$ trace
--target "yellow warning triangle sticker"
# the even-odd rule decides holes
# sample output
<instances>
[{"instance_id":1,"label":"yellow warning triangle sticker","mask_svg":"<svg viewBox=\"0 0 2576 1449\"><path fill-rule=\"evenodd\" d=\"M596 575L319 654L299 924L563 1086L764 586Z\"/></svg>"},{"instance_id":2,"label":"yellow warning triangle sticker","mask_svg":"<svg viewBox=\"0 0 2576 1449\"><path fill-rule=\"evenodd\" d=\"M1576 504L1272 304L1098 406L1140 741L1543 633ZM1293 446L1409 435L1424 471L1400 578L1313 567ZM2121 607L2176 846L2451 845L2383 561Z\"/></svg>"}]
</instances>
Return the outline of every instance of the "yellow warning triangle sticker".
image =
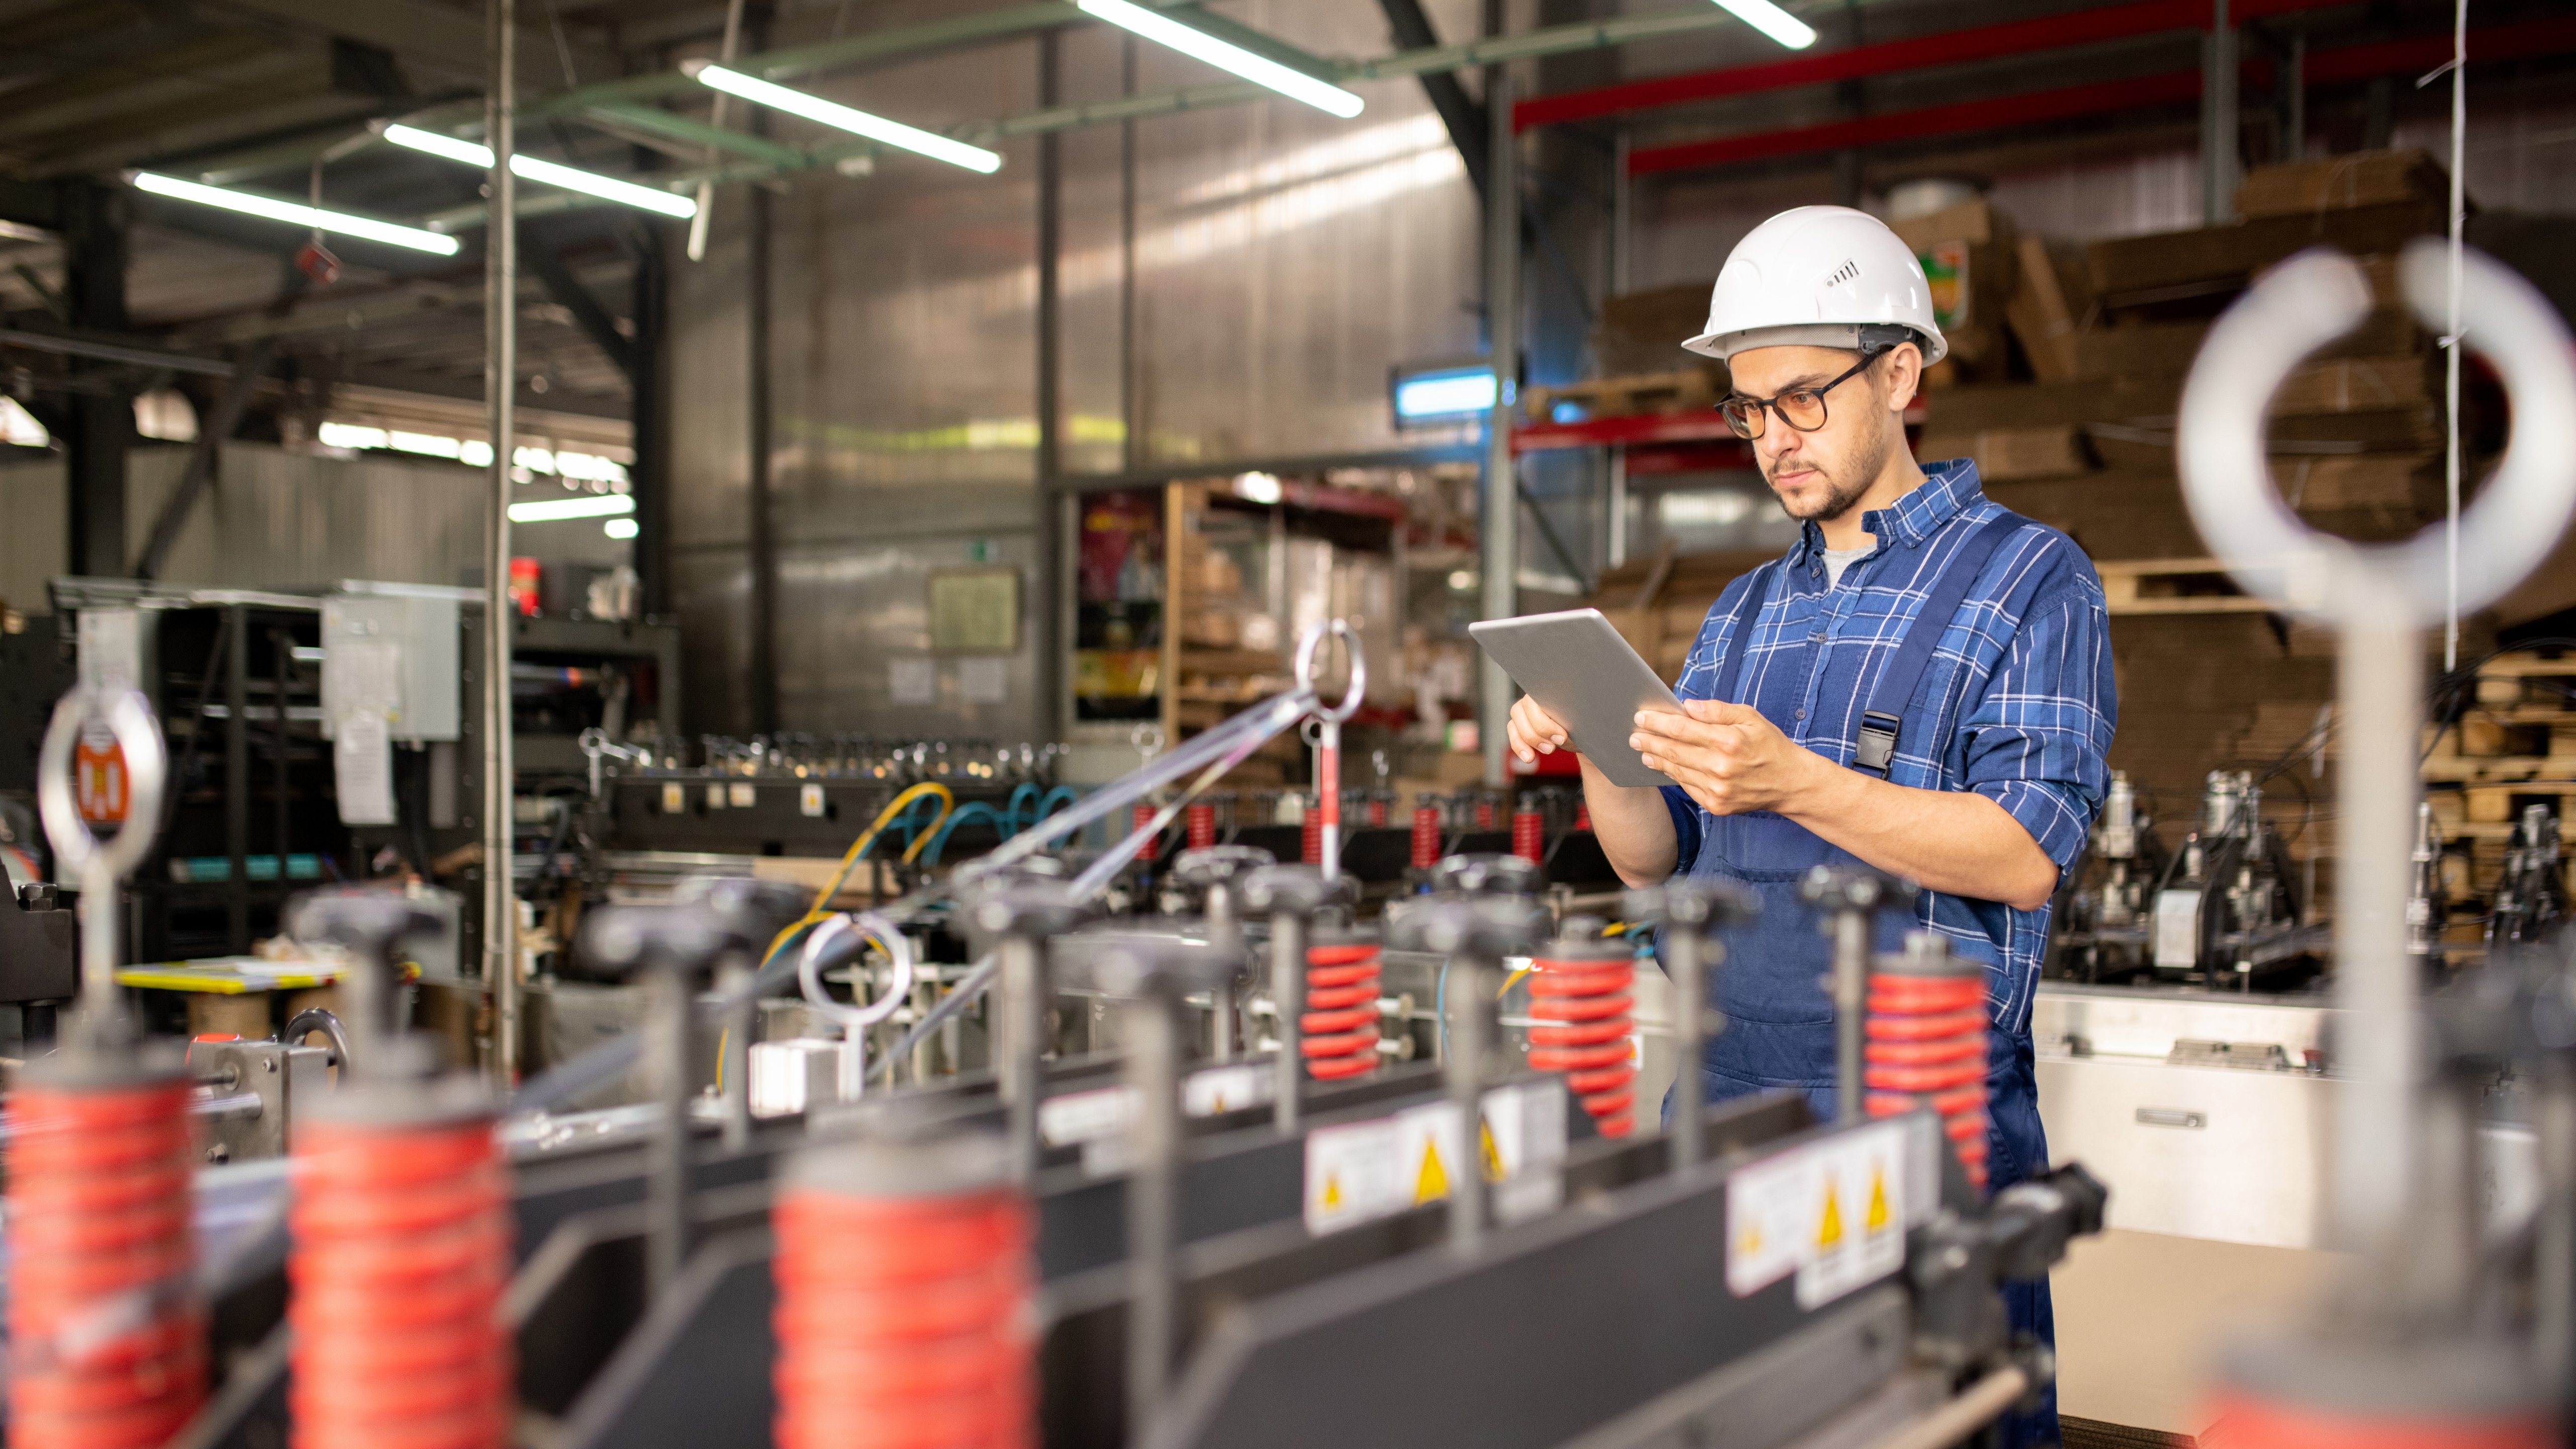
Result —
<instances>
[{"instance_id":1,"label":"yellow warning triangle sticker","mask_svg":"<svg viewBox=\"0 0 2576 1449\"><path fill-rule=\"evenodd\" d=\"M1829 1176L1826 1180L1823 1211L1817 1234L1816 1246L1820 1249L1829 1249L1838 1246L1844 1235L1837 1185Z\"/></svg>"},{"instance_id":2,"label":"yellow warning triangle sticker","mask_svg":"<svg viewBox=\"0 0 2576 1449\"><path fill-rule=\"evenodd\" d=\"M1480 1129L1482 1166L1487 1182L1498 1183L1504 1180L1505 1172L1491 1124L1483 1123Z\"/></svg>"},{"instance_id":3,"label":"yellow warning triangle sticker","mask_svg":"<svg viewBox=\"0 0 2576 1449\"><path fill-rule=\"evenodd\" d=\"M1423 1159L1418 1171L1414 1202L1417 1205L1445 1197L1449 1191L1447 1172L1438 1153L1436 1139L1426 1140Z\"/></svg>"},{"instance_id":4,"label":"yellow warning triangle sticker","mask_svg":"<svg viewBox=\"0 0 2576 1449\"><path fill-rule=\"evenodd\" d=\"M1886 1230L1891 1224L1891 1214L1886 1187L1885 1168L1881 1165L1873 1167L1871 1188L1865 1221L1865 1231L1873 1235Z\"/></svg>"},{"instance_id":5,"label":"yellow warning triangle sticker","mask_svg":"<svg viewBox=\"0 0 2576 1449\"><path fill-rule=\"evenodd\" d=\"M1320 1199L1320 1206L1327 1210L1340 1208L1343 1203L1343 1196L1336 1173L1328 1173L1324 1182Z\"/></svg>"}]
</instances>

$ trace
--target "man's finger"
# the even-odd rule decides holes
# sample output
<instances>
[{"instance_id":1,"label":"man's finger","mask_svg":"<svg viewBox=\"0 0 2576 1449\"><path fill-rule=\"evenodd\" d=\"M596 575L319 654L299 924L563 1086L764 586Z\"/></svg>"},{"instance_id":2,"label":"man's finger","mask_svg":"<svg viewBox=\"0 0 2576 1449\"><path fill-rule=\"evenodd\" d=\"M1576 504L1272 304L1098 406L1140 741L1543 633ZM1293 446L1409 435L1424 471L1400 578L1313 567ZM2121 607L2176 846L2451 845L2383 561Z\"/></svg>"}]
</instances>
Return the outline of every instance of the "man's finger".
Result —
<instances>
[{"instance_id":1,"label":"man's finger","mask_svg":"<svg viewBox=\"0 0 2576 1449\"><path fill-rule=\"evenodd\" d=\"M1695 700L1685 702L1684 709L1690 717L1706 724L1736 726L1755 724L1764 720L1758 710L1744 704L1713 700Z\"/></svg>"}]
</instances>

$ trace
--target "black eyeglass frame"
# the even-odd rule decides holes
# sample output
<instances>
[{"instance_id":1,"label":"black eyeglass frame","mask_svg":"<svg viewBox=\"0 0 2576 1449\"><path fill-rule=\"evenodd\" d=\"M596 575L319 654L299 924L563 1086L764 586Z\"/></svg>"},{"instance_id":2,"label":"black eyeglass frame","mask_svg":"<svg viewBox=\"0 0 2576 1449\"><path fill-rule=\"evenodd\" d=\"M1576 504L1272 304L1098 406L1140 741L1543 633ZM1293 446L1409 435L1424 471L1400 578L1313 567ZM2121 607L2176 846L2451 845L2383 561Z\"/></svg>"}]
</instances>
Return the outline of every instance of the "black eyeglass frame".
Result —
<instances>
[{"instance_id":1,"label":"black eyeglass frame","mask_svg":"<svg viewBox=\"0 0 2576 1449\"><path fill-rule=\"evenodd\" d=\"M1811 433L1821 430L1830 420L1829 411L1811 427L1800 427L1780 406L1781 397L1810 392L1817 397L1820 409L1825 407L1825 395L1841 383L1867 370L1881 357L1894 350L1891 346L1867 349L1855 366L1818 387L1798 388L1770 398L1758 398L1735 394L1722 401L1717 408L1735 435L1746 440L1758 440L1767 428L1766 414L1776 414L1784 425L1794 431ZM1749 427L1739 421L1733 409L1736 404L1750 404Z\"/></svg>"}]
</instances>

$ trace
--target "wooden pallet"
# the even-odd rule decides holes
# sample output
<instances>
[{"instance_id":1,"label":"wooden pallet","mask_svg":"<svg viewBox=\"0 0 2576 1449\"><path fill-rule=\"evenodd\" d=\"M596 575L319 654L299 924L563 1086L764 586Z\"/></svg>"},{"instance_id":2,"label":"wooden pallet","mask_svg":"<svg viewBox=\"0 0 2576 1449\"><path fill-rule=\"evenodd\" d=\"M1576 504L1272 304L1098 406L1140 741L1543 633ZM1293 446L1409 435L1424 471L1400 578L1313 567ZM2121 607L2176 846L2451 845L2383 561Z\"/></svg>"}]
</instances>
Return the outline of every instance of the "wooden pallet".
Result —
<instances>
[{"instance_id":1,"label":"wooden pallet","mask_svg":"<svg viewBox=\"0 0 2576 1449\"><path fill-rule=\"evenodd\" d=\"M2116 615L2261 613L2277 608L2270 601L2246 595L2217 559L2095 560L2110 613Z\"/></svg>"},{"instance_id":2,"label":"wooden pallet","mask_svg":"<svg viewBox=\"0 0 2576 1449\"><path fill-rule=\"evenodd\" d=\"M1588 419L1657 414L1672 415L1713 409L1722 396L1722 379L1706 370L1696 368L1673 372L1633 375L1525 388L1521 395L1525 416L1533 423L1556 421L1556 404L1567 401L1580 407Z\"/></svg>"}]
</instances>

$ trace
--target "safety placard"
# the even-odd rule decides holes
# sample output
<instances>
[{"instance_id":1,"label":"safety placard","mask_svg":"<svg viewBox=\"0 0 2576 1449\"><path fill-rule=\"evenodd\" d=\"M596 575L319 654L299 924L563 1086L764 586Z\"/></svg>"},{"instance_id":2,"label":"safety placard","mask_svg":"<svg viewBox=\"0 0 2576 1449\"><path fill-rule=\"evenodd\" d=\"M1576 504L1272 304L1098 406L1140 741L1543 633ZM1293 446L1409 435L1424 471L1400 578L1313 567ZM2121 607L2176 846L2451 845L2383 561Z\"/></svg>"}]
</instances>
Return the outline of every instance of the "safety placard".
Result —
<instances>
[{"instance_id":1,"label":"safety placard","mask_svg":"<svg viewBox=\"0 0 2576 1449\"><path fill-rule=\"evenodd\" d=\"M1727 1283L1736 1296L1748 1296L1794 1273L1799 1306L1814 1309L1902 1267L1907 1229L1930 1213L1935 1195L1915 1158L1931 1161L1923 1123L1908 1119L1870 1124L1738 1169L1727 1182Z\"/></svg>"},{"instance_id":2,"label":"safety placard","mask_svg":"<svg viewBox=\"0 0 2576 1449\"><path fill-rule=\"evenodd\" d=\"M1310 1232L1322 1234L1389 1216L1448 1196L1462 1171L1479 1172L1492 1187L1496 1220L1510 1224L1553 1209L1563 1201L1561 1167L1566 1154L1567 1097L1561 1081L1550 1079L1495 1088L1484 1096L1479 1132L1472 1153L1453 1103L1430 1103L1372 1121L1316 1129L1306 1138L1304 1218Z\"/></svg>"},{"instance_id":3,"label":"safety placard","mask_svg":"<svg viewBox=\"0 0 2576 1449\"><path fill-rule=\"evenodd\" d=\"M1049 1097L1039 1105L1039 1130L1048 1146L1090 1144L1122 1134L1132 1119L1135 1089L1124 1084ZM1268 1104L1275 1097L1275 1078L1268 1063L1240 1063L1203 1069L1188 1076L1181 1085L1183 1115L1196 1119Z\"/></svg>"}]
</instances>

